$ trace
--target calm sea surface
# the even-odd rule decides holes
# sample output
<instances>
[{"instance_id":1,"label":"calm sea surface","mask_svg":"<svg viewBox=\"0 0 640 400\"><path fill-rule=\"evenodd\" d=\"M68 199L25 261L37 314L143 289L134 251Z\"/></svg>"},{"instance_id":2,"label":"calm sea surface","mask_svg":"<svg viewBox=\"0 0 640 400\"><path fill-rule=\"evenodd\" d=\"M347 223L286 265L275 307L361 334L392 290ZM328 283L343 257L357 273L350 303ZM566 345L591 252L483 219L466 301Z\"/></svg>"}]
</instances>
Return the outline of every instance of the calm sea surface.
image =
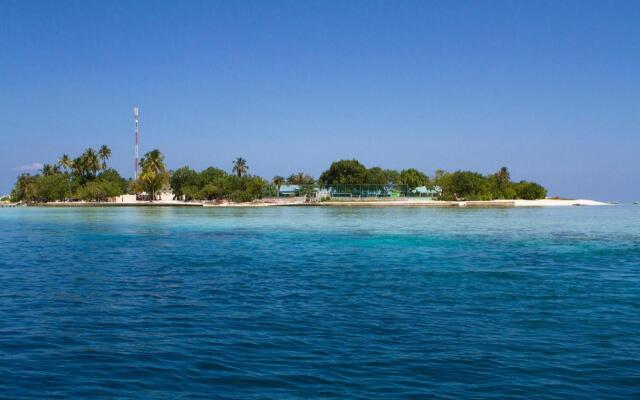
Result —
<instances>
[{"instance_id":1,"label":"calm sea surface","mask_svg":"<svg viewBox=\"0 0 640 400\"><path fill-rule=\"evenodd\" d=\"M0 398L207 398L264 399L313 398L640 399L640 206L624 206L521 209L333 208L197 209L160 208L0 209Z\"/></svg>"}]
</instances>

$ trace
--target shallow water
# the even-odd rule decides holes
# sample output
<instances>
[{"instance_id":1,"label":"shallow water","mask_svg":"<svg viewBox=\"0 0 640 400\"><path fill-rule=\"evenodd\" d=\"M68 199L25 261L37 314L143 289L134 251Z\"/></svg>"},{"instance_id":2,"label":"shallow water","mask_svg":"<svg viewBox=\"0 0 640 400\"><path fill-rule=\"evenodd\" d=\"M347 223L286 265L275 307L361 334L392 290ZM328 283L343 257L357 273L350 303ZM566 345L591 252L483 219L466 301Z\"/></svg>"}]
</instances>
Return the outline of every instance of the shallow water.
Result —
<instances>
[{"instance_id":1,"label":"shallow water","mask_svg":"<svg viewBox=\"0 0 640 400\"><path fill-rule=\"evenodd\" d=\"M640 206L525 209L330 208L191 209L149 208L0 209L0 398L363 398L568 398L627 399L640 397Z\"/></svg>"}]
</instances>

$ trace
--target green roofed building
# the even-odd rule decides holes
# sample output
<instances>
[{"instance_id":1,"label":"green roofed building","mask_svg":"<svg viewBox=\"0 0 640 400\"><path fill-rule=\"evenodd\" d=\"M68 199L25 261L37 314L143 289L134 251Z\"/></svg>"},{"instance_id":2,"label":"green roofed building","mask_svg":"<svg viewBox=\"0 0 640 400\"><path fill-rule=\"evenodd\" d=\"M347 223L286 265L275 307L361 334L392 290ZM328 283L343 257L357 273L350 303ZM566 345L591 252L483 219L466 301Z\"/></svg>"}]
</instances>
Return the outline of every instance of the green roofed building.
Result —
<instances>
[{"instance_id":1,"label":"green roofed building","mask_svg":"<svg viewBox=\"0 0 640 400\"><path fill-rule=\"evenodd\" d=\"M438 197L442 194L442 188L438 186L432 187L434 188L429 188L425 186L419 186L411 191L411 195L417 197L423 197L427 198L434 199Z\"/></svg>"},{"instance_id":2,"label":"green roofed building","mask_svg":"<svg viewBox=\"0 0 640 400\"><path fill-rule=\"evenodd\" d=\"M431 187L421 186L411 190L407 185L397 184L338 184L322 186L323 185L302 185L286 184L279 187L278 192L278 197L287 197L308 196L337 198L341 197L352 198L374 198L397 197L419 197L433 199L438 197L443 193L440 187Z\"/></svg>"},{"instance_id":3,"label":"green roofed building","mask_svg":"<svg viewBox=\"0 0 640 400\"><path fill-rule=\"evenodd\" d=\"M374 198L391 197L404 197L411 194L407 185L379 184L335 184L322 187L318 189L328 194L332 197Z\"/></svg>"},{"instance_id":4,"label":"green roofed building","mask_svg":"<svg viewBox=\"0 0 640 400\"><path fill-rule=\"evenodd\" d=\"M279 186L278 195L280 197L292 197L299 196L301 191L301 189L300 185L296 185L287 184Z\"/></svg>"}]
</instances>

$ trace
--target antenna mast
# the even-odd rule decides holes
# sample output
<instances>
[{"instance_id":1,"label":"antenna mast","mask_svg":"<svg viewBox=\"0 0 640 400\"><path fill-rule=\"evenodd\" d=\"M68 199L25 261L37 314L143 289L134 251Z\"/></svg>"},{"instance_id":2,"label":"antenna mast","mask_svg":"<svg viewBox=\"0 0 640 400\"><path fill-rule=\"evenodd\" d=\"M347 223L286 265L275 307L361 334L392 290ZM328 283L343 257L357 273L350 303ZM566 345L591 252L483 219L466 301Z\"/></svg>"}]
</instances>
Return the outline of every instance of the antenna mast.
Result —
<instances>
[{"instance_id":1,"label":"antenna mast","mask_svg":"<svg viewBox=\"0 0 640 400\"><path fill-rule=\"evenodd\" d=\"M135 150L134 179L137 180L138 176L139 153L138 145L139 141L139 127L138 129L139 121L138 122L139 114L139 110L138 106L133 108L134 116L134 124L135 146Z\"/></svg>"}]
</instances>

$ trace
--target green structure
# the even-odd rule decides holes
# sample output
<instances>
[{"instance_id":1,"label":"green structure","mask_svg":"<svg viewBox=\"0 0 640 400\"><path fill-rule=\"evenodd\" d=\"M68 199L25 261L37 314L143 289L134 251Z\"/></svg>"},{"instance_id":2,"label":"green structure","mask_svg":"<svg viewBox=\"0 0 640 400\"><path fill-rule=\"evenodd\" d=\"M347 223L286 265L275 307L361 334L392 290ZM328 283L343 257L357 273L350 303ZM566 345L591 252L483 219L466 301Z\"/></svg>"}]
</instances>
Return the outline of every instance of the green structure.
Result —
<instances>
[{"instance_id":1,"label":"green structure","mask_svg":"<svg viewBox=\"0 0 640 400\"><path fill-rule=\"evenodd\" d=\"M388 198L411 197L420 197L430 199L437 199L442 193L442 189L438 187L429 187L423 186L411 189L408 185L398 184L343 184L327 185L313 184L293 185L289 184L278 187L277 192L278 197L310 196L319 197L342 198Z\"/></svg>"},{"instance_id":2,"label":"green structure","mask_svg":"<svg viewBox=\"0 0 640 400\"><path fill-rule=\"evenodd\" d=\"M326 193L331 197L345 197L368 198L393 197L400 197L407 196L410 192L407 185L393 185L389 184L385 185L375 184L339 184L335 185L329 185L318 188L321 192Z\"/></svg>"},{"instance_id":3,"label":"green structure","mask_svg":"<svg viewBox=\"0 0 640 400\"><path fill-rule=\"evenodd\" d=\"M419 186L411 191L411 196L417 197L421 197L431 199L436 199L440 197L442 193L442 188L438 186L433 187Z\"/></svg>"}]
</instances>

